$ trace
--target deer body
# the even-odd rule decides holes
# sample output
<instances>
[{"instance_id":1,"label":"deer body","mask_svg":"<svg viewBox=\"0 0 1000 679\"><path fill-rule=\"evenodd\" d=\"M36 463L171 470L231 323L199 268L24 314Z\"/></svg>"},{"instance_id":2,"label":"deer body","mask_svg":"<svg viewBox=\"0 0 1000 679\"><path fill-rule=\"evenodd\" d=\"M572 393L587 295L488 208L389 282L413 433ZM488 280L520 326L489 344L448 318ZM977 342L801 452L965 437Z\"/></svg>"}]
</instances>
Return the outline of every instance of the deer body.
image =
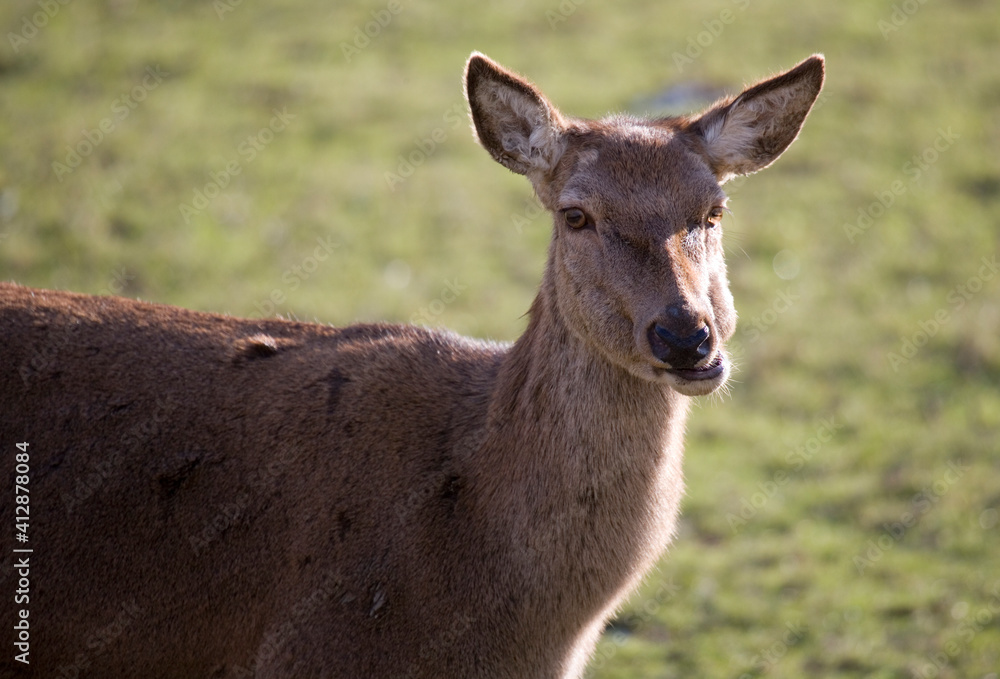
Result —
<instances>
[{"instance_id":1,"label":"deer body","mask_svg":"<svg viewBox=\"0 0 1000 679\"><path fill-rule=\"evenodd\" d=\"M0 370L0 444L31 443L32 539L38 544L31 606L37 669L54 676L230 677L530 677L566 679L580 676L606 620L662 553L672 536L681 496L682 437L689 397L718 389L729 374L723 346L735 326L715 214L724 204L720 181L767 165L792 142L822 83L822 63L817 57L696 119L579 121L562 117L533 86L477 54L467 66L467 92L478 139L499 162L528 176L556 221L547 267L523 337L508 347L409 326L365 325L340 329L278 320L243 320L136 302L0 285L0 325L6 350ZM5 475L4 503L14 490Z\"/></svg>"}]
</instances>

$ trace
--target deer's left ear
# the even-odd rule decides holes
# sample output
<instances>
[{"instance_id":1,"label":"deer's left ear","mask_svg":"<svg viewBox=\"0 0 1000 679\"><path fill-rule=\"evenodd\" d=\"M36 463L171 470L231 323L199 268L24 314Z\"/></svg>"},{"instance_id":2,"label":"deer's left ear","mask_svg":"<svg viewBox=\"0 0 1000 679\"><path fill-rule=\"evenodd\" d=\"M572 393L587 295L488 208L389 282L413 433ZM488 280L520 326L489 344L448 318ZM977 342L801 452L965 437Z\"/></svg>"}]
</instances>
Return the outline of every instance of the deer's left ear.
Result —
<instances>
[{"instance_id":1,"label":"deer's left ear","mask_svg":"<svg viewBox=\"0 0 1000 679\"><path fill-rule=\"evenodd\" d=\"M735 98L721 102L706 111L689 124L688 129L697 139L703 154L721 184L734 176L748 174L765 168L777 159L796 138L823 85L825 72L823 55L814 55L787 72L748 88Z\"/></svg>"}]
</instances>

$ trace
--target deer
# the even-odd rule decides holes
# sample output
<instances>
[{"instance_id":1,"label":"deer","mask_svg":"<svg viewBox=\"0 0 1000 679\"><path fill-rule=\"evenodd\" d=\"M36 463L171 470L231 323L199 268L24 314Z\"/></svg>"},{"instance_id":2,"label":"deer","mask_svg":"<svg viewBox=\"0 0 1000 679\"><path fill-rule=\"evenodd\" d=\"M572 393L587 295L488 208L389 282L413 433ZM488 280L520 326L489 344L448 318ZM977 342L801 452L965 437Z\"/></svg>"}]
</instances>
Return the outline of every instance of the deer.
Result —
<instances>
[{"instance_id":1,"label":"deer","mask_svg":"<svg viewBox=\"0 0 1000 679\"><path fill-rule=\"evenodd\" d=\"M768 167L794 142L824 83L824 58L819 54L689 116L647 117L619 114L596 120L564 116L532 82L475 51L465 65L464 86L474 137L496 162L526 178L553 221L546 265L522 335L510 344L464 338L447 330L377 322L339 327L281 319L243 319L126 299L0 284L0 396L4 526L14 520L14 453L29 467L30 541L28 592L30 667L39 676L245 677L571 679L581 677L608 621L660 559L675 535L683 489L683 432L691 401L723 388L733 369L725 348L738 322L724 258L721 222L728 208L724 182ZM13 619L5 615L5 672L26 667L10 653ZM20 580L8 554L4 589Z\"/></svg>"}]
</instances>

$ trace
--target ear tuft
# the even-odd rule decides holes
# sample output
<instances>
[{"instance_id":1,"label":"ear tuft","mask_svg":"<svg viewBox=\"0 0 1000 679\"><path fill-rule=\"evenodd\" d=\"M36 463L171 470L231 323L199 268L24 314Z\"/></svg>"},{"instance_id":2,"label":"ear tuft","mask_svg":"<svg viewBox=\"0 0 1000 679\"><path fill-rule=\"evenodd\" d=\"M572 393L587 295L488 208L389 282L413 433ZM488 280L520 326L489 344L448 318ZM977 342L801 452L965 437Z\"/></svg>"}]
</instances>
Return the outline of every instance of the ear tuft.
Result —
<instances>
[{"instance_id":1,"label":"ear tuft","mask_svg":"<svg viewBox=\"0 0 1000 679\"><path fill-rule=\"evenodd\" d=\"M700 138L703 154L721 183L735 176L755 172L773 163L796 138L823 85L825 74L823 55L813 55L789 71L748 88L735 98L721 102L705 112L690 125L689 130Z\"/></svg>"},{"instance_id":2,"label":"ear tuft","mask_svg":"<svg viewBox=\"0 0 1000 679\"><path fill-rule=\"evenodd\" d=\"M562 153L561 135L564 127L560 114L531 83L496 63L481 53L473 52L465 67L465 89L476 138L495 160L517 173L547 172L554 167Z\"/></svg>"}]
</instances>

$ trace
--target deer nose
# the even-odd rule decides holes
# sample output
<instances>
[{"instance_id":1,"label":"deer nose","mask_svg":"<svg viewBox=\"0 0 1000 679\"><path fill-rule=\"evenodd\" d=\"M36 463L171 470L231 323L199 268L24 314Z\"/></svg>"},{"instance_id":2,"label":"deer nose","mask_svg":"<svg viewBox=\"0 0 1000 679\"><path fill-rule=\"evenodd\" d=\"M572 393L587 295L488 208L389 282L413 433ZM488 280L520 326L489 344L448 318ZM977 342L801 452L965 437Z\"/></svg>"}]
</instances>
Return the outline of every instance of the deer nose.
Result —
<instances>
[{"instance_id":1,"label":"deer nose","mask_svg":"<svg viewBox=\"0 0 1000 679\"><path fill-rule=\"evenodd\" d=\"M666 327L658 323L654 323L648 334L651 348L655 357L662 362L670 364L672 368L685 369L690 369L709 355L712 349L709 326L705 325L693 333L685 337L679 336Z\"/></svg>"}]
</instances>

